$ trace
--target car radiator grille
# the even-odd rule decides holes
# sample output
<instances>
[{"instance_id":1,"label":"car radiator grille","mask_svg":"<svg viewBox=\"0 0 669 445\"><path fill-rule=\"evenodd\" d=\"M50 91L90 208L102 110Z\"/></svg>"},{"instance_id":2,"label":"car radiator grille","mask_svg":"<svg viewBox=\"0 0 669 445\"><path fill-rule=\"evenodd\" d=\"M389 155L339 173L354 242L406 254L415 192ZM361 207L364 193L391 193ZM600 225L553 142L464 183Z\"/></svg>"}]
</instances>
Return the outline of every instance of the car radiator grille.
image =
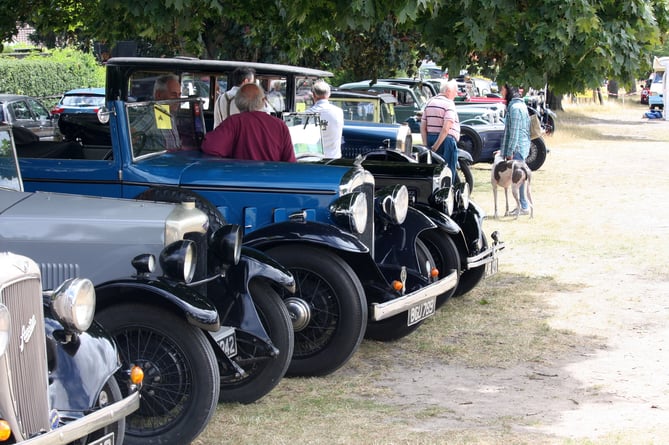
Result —
<instances>
[{"instance_id":1,"label":"car radiator grille","mask_svg":"<svg viewBox=\"0 0 669 445\"><path fill-rule=\"evenodd\" d=\"M0 302L8 307L11 318L10 340L6 354L6 364L10 375L9 388L3 388L3 392L8 390L14 402L20 430L25 438L37 432L49 430L49 413L45 327L42 300L42 292L39 278L31 277L11 284L1 289Z\"/></svg>"},{"instance_id":2,"label":"car radiator grille","mask_svg":"<svg viewBox=\"0 0 669 445\"><path fill-rule=\"evenodd\" d=\"M375 191L373 182L366 182L357 189L364 193L366 197L367 206L368 222L367 226L364 232L357 237L369 248L373 259L374 256L374 236L375 232L374 225L374 199Z\"/></svg>"},{"instance_id":3,"label":"car radiator grille","mask_svg":"<svg viewBox=\"0 0 669 445\"><path fill-rule=\"evenodd\" d=\"M49 263L40 263L40 268L42 279L42 288L45 290L52 290L68 279L80 277L79 264Z\"/></svg>"}]
</instances>

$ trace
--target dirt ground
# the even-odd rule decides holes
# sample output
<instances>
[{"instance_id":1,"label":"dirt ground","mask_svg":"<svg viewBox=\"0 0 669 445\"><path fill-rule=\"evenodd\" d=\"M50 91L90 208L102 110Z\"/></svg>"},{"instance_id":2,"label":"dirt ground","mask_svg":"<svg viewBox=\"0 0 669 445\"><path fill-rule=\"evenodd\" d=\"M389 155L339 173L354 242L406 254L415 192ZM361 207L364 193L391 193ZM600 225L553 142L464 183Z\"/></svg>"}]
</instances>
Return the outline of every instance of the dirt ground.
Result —
<instances>
[{"instance_id":1,"label":"dirt ground","mask_svg":"<svg viewBox=\"0 0 669 445\"><path fill-rule=\"evenodd\" d=\"M455 430L483 431L508 430L525 443L584 443L659 444L669 442L669 274L666 267L669 248L669 211L667 205L669 186L666 163L669 146L669 121L642 119L644 108L630 104L599 115L592 113L582 120L577 139L547 144L551 150L545 166L534 174L535 218L488 220L487 229L498 228L508 242L500 260L500 272L552 277L567 289L540 295L547 306L546 321L551 328L568 330L581 338L570 353L506 367L473 367L440 363L407 373L405 369L395 368L382 383L391 389L388 402L405 405L407 410L428 406L444 412L409 426L417 431L444 432ZM477 187L474 199L493 215L492 195L489 187ZM549 239L539 241L526 234L528 225L545 225ZM573 252L572 245L593 245L587 254ZM487 443L487 439L476 439L471 443ZM489 171L491 166L481 165L476 168Z\"/></svg>"}]
</instances>

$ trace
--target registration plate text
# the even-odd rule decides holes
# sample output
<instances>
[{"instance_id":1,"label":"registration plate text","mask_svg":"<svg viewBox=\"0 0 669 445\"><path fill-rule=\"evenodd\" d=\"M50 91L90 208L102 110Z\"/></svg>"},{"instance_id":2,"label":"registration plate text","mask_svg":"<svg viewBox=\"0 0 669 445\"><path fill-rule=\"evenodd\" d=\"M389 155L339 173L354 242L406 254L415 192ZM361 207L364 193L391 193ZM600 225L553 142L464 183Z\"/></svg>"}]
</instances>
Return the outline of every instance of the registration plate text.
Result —
<instances>
[{"instance_id":1,"label":"registration plate text","mask_svg":"<svg viewBox=\"0 0 669 445\"><path fill-rule=\"evenodd\" d=\"M408 321L407 325L411 326L429 317L435 313L436 307L436 297L434 299L418 304L410 308L408 312Z\"/></svg>"}]
</instances>

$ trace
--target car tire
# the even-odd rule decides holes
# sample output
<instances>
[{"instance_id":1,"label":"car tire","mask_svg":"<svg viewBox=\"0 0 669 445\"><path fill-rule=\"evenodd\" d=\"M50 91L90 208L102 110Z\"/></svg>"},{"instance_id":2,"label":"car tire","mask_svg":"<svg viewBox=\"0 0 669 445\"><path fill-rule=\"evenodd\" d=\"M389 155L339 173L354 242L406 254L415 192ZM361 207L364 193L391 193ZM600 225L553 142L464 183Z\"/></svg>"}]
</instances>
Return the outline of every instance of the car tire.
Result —
<instances>
[{"instance_id":1,"label":"car tire","mask_svg":"<svg viewBox=\"0 0 669 445\"><path fill-rule=\"evenodd\" d=\"M358 348L363 338L367 325L368 308L363 287L352 267L337 255L325 249L311 246L282 245L268 249L265 253L275 259L292 273L297 284L296 294L290 294L281 289L277 289L287 307L293 321L295 341L293 355L287 374L293 376L320 376L330 374L344 365Z\"/></svg>"},{"instance_id":2,"label":"car tire","mask_svg":"<svg viewBox=\"0 0 669 445\"><path fill-rule=\"evenodd\" d=\"M128 303L109 306L96 314L96 318L115 340L124 368L129 368L131 364L139 365L144 371L140 408L126 418L125 445L175 445L189 443L202 432L213 415L219 397L220 377L217 359L210 343L203 331L189 324L182 318L165 309L153 305Z\"/></svg>"},{"instance_id":3,"label":"car tire","mask_svg":"<svg viewBox=\"0 0 669 445\"><path fill-rule=\"evenodd\" d=\"M472 127L463 125L460 130L460 138L457 144L457 148L467 151L471 155L473 164L474 163L478 162L482 152L483 146L483 142L481 137L477 131Z\"/></svg>"},{"instance_id":4,"label":"car tire","mask_svg":"<svg viewBox=\"0 0 669 445\"><path fill-rule=\"evenodd\" d=\"M98 401L96 405L97 408L102 408L106 406L122 400L123 396L122 392L116 378L112 376L107 381L98 395ZM124 440L125 430L125 418L124 418L113 424L108 425L101 429L90 434L84 439L82 439L82 443L91 443L105 436L110 433L114 433L114 443L118 444L122 444ZM100 402L105 400L104 404Z\"/></svg>"},{"instance_id":5,"label":"car tire","mask_svg":"<svg viewBox=\"0 0 669 445\"><path fill-rule=\"evenodd\" d=\"M474 180L469 163L470 162L459 159L457 169L456 183L464 180L468 185L471 192L474 188ZM459 176L462 175L462 178Z\"/></svg>"},{"instance_id":6,"label":"car tire","mask_svg":"<svg viewBox=\"0 0 669 445\"><path fill-rule=\"evenodd\" d=\"M462 296L472 290L485 276L485 264L472 269L464 270L460 276L457 288L454 297ZM485 235L482 233L482 250L487 249L488 243Z\"/></svg>"},{"instance_id":7,"label":"car tire","mask_svg":"<svg viewBox=\"0 0 669 445\"><path fill-rule=\"evenodd\" d=\"M437 229L422 231L418 238L426 245L430 252L439 271L439 278L443 278L455 270L459 276L461 272L461 261L459 252L455 243L448 234L441 230ZM436 302L437 309L441 307L450 298L456 293L459 282L458 278L458 283L450 290L438 296Z\"/></svg>"},{"instance_id":8,"label":"car tire","mask_svg":"<svg viewBox=\"0 0 669 445\"><path fill-rule=\"evenodd\" d=\"M545 118L545 122L543 124L544 131L546 135L551 136L553 135L556 129L555 120L551 115L547 114L546 114Z\"/></svg>"},{"instance_id":9,"label":"car tire","mask_svg":"<svg viewBox=\"0 0 669 445\"><path fill-rule=\"evenodd\" d=\"M286 373L293 354L294 337L293 328L287 308L275 290L268 284L260 280L252 280L249 285L255 308L262 324L275 347L279 350L279 355L272 357L263 351L259 352L254 340L254 336L245 336L239 331L237 337L238 353L233 359L240 367L246 371L246 376L241 376L231 380L222 377L220 391L219 402L253 403L268 393L276 386Z\"/></svg>"},{"instance_id":10,"label":"car tire","mask_svg":"<svg viewBox=\"0 0 669 445\"><path fill-rule=\"evenodd\" d=\"M392 341L405 337L415 331L423 322L423 320L408 326L408 312L401 313L386 319L378 321L371 321L368 323L367 330L365 337L368 339L385 342ZM428 262L431 266L435 265L435 261L430 252L430 250L420 238L416 240L416 252L421 275L429 275L430 271L425 266Z\"/></svg>"},{"instance_id":11,"label":"car tire","mask_svg":"<svg viewBox=\"0 0 669 445\"><path fill-rule=\"evenodd\" d=\"M547 149L545 143L542 138L536 138L531 141L530 148L528 155L525 160L526 163L531 170L534 171L538 170L544 163L546 159L547 153Z\"/></svg>"}]
</instances>

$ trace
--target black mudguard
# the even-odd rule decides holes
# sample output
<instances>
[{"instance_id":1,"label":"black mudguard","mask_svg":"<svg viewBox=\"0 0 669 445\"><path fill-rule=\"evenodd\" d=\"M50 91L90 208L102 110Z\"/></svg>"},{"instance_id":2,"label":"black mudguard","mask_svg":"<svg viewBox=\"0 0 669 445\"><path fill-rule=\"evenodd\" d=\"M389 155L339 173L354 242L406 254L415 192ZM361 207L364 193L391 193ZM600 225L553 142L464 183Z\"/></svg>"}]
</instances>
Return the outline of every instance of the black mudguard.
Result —
<instances>
[{"instance_id":1,"label":"black mudguard","mask_svg":"<svg viewBox=\"0 0 669 445\"><path fill-rule=\"evenodd\" d=\"M265 279L285 288L292 293L295 291L295 281L291 273L278 263L260 251L247 247L242 247L242 255L238 264L227 269L225 277L211 283L207 293L218 309L222 326L231 326L244 331L271 345L271 341L259 318L253 303L254 298L263 298L263 295L252 295L249 284L254 279L260 278Z\"/></svg>"},{"instance_id":2,"label":"black mudguard","mask_svg":"<svg viewBox=\"0 0 669 445\"><path fill-rule=\"evenodd\" d=\"M353 253L369 253L369 249L357 238L351 234L340 229L335 226L318 222L308 221L287 221L263 227L244 236L244 245L250 247L264 251L278 244L297 241L318 244L336 250Z\"/></svg>"},{"instance_id":3,"label":"black mudguard","mask_svg":"<svg viewBox=\"0 0 669 445\"><path fill-rule=\"evenodd\" d=\"M383 225L379 222L376 222L375 250L375 261L380 267L387 266L394 266L398 267L405 266L410 269L419 270L418 262L415 245L420 232L437 227L425 214L409 206L406 218L403 224L389 224Z\"/></svg>"},{"instance_id":4,"label":"black mudguard","mask_svg":"<svg viewBox=\"0 0 669 445\"><path fill-rule=\"evenodd\" d=\"M97 397L104 384L110 379L119 367L117 350L113 340L100 325L94 322L86 332L69 337L65 336L65 331L62 326L52 315L49 308L45 306L45 324L50 371L49 376L49 395L52 408L57 409L61 415L80 417L96 405Z\"/></svg>"},{"instance_id":5,"label":"black mudguard","mask_svg":"<svg viewBox=\"0 0 669 445\"><path fill-rule=\"evenodd\" d=\"M95 287L97 301L95 309L99 310L122 301L144 301L163 306L171 306L187 320L190 324L207 331L217 331L220 327L220 321L217 309L213 303L195 290L183 284L169 282L165 280L140 277L132 277L105 282Z\"/></svg>"}]
</instances>

